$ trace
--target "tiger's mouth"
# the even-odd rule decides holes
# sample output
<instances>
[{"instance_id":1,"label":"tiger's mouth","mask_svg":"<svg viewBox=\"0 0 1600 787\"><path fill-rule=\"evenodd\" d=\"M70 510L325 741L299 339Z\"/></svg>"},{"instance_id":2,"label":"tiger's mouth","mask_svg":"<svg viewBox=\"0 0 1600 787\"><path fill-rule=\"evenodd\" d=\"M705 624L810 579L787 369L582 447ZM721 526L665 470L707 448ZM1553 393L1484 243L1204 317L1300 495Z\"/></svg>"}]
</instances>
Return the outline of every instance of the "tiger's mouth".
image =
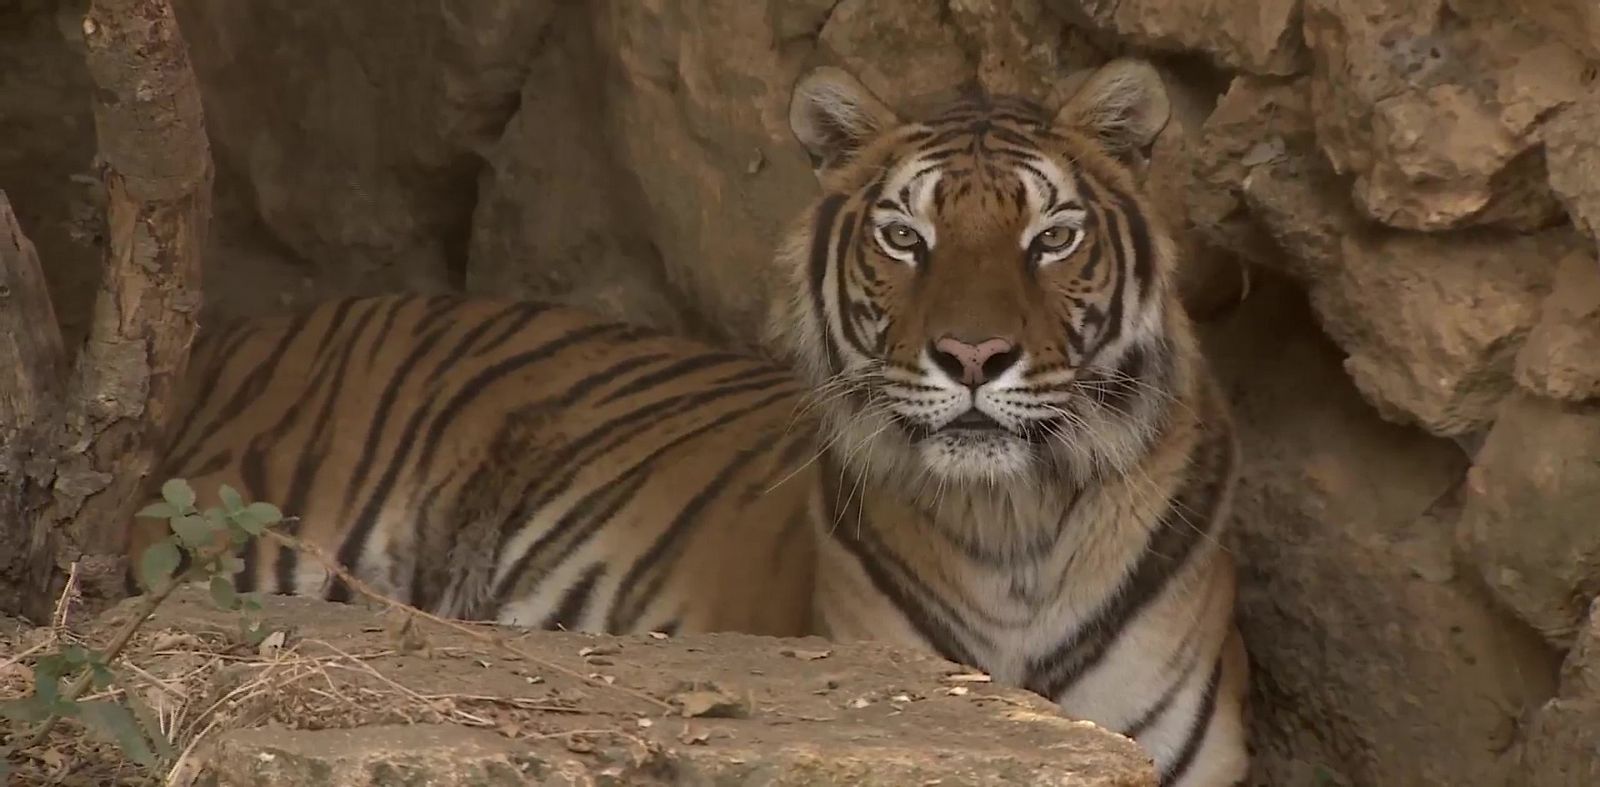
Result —
<instances>
[{"instance_id":1,"label":"tiger's mouth","mask_svg":"<svg viewBox=\"0 0 1600 787\"><path fill-rule=\"evenodd\" d=\"M935 431L949 433L972 432L989 432L1006 431L1002 425L991 416L975 408L971 408Z\"/></svg>"}]
</instances>

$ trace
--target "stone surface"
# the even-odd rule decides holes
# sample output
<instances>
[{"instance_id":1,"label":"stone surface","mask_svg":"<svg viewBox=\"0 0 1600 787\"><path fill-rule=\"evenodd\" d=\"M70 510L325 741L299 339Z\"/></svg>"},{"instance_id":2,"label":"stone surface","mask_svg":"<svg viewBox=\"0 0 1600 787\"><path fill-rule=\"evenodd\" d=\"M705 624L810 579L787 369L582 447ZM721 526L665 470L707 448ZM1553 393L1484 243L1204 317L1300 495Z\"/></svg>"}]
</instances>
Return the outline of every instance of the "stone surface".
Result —
<instances>
[{"instance_id":1,"label":"stone surface","mask_svg":"<svg viewBox=\"0 0 1600 787\"><path fill-rule=\"evenodd\" d=\"M1241 77L1230 87L1205 125L1189 188L1192 220L1205 236L1257 263L1288 272L1308 286L1319 323L1348 354L1346 368L1364 395L1390 420L1416 424L1440 436L1478 433L1492 423L1499 403L1510 393L1519 350L1541 316L1558 260L1585 253L1586 241L1564 226L1526 235L1475 230L1423 233L1374 228L1339 193L1339 177L1315 148L1315 115L1299 83Z\"/></svg>"},{"instance_id":2,"label":"stone surface","mask_svg":"<svg viewBox=\"0 0 1600 787\"><path fill-rule=\"evenodd\" d=\"M476 167L473 152L492 138L513 111L524 71L554 5L546 2L455 0L402 10L384 2L292 3L196 0L176 4L201 88L218 168L238 173L265 225L294 252L351 279L429 291L460 282Z\"/></svg>"},{"instance_id":3,"label":"stone surface","mask_svg":"<svg viewBox=\"0 0 1600 787\"><path fill-rule=\"evenodd\" d=\"M1544 130L1550 172L1549 181L1575 223L1600 244L1600 142L1594 130L1600 127L1600 83L1594 83L1584 97L1553 118Z\"/></svg>"},{"instance_id":4,"label":"stone surface","mask_svg":"<svg viewBox=\"0 0 1600 787\"><path fill-rule=\"evenodd\" d=\"M1516 381L1525 388L1540 395L1562 400L1575 401L1600 398L1600 267L1592 249L1580 248L1567 253L1558 263L1550 296L1544 301L1542 314L1516 359Z\"/></svg>"},{"instance_id":5,"label":"stone surface","mask_svg":"<svg viewBox=\"0 0 1600 787\"><path fill-rule=\"evenodd\" d=\"M1512 369L1520 344L1539 317L1541 300L1548 291L1552 262L1574 250L1581 241L1564 229L1533 236L1487 235L1467 232L1433 235L1403 233L1348 237L1341 244L1341 267L1329 279L1312 283L1312 298L1322 325L1350 355L1344 365L1366 398L1391 420L1414 423L1438 435L1461 435L1480 430L1493 422L1499 402L1512 390Z\"/></svg>"},{"instance_id":6,"label":"stone surface","mask_svg":"<svg viewBox=\"0 0 1600 787\"><path fill-rule=\"evenodd\" d=\"M1203 0L1177 3L1165 0L1049 0L1050 5L1071 20L1155 51L1202 52L1224 65L1252 73L1280 75L1295 73L1305 68L1307 57L1299 25L1302 0Z\"/></svg>"},{"instance_id":7,"label":"stone surface","mask_svg":"<svg viewBox=\"0 0 1600 787\"><path fill-rule=\"evenodd\" d=\"M1600 782L1600 599L1589 606L1587 624L1579 634L1575 645L1567 655L1561 671L1562 685L1559 695L1547 702L1532 715L1522 753L1524 783L1541 787L1586 787Z\"/></svg>"},{"instance_id":8,"label":"stone surface","mask_svg":"<svg viewBox=\"0 0 1600 787\"><path fill-rule=\"evenodd\" d=\"M845 644L728 634L665 638L621 637L507 630L492 636L515 638L516 654L421 620L401 639L366 607L273 596L265 601L262 619L268 630L287 633L275 657L238 660L211 684L248 685L252 676L277 674L284 683L258 700L257 713L275 723L227 730L197 758L197 783L217 787L421 784L442 785L584 784L727 785L1054 785L1060 787L1155 787L1153 764L1130 739L1060 715L1052 704L1029 692L965 680L965 669L927 654L869 644ZM235 615L216 610L204 593L185 590L167 602L147 626L152 651L135 657L152 674L178 680L206 659L171 643L203 639L238 627ZM687 692L712 692L740 709L732 715L699 715ZM284 678L286 666L326 658L311 690ZM440 712L481 721L482 730L441 722ZM108 629L127 614L126 604L102 616ZM338 696L367 698L353 707Z\"/></svg>"},{"instance_id":9,"label":"stone surface","mask_svg":"<svg viewBox=\"0 0 1600 787\"><path fill-rule=\"evenodd\" d=\"M1590 599L1600 594L1600 405L1569 405L1521 394L1507 403L1487 438L1468 477L1466 503L1459 529L1463 546L1485 582L1502 602L1557 645L1569 646L1586 613Z\"/></svg>"},{"instance_id":10,"label":"stone surface","mask_svg":"<svg viewBox=\"0 0 1600 787\"><path fill-rule=\"evenodd\" d=\"M1239 311L1206 329L1205 342L1233 403L1245 460L1236 505L1233 548L1241 567L1238 613L1252 659L1253 785L1522 785L1510 780L1518 713L1543 701L1553 689L1555 662L1541 641L1486 596L1471 573L1458 571L1452 558L1455 489L1466 461L1454 444L1378 420L1340 369L1341 353L1309 325L1309 309L1283 277L1262 274Z\"/></svg>"},{"instance_id":11,"label":"stone surface","mask_svg":"<svg viewBox=\"0 0 1600 787\"><path fill-rule=\"evenodd\" d=\"M1510 0L1508 5L1522 16L1531 19L1541 28L1571 47L1583 53L1591 60L1600 60L1600 5L1588 0Z\"/></svg>"},{"instance_id":12,"label":"stone surface","mask_svg":"<svg viewBox=\"0 0 1600 787\"><path fill-rule=\"evenodd\" d=\"M643 201L628 174L614 162L604 136L594 132L606 123L600 76L594 69L574 69L571 64L597 61L590 13L583 5L565 4L557 10L528 69L516 109L495 142L486 149L468 249L465 289L472 292L522 295L584 304L618 318L676 329L684 328L685 314L667 283L643 215Z\"/></svg>"},{"instance_id":13,"label":"stone surface","mask_svg":"<svg viewBox=\"0 0 1600 787\"><path fill-rule=\"evenodd\" d=\"M1540 30L1488 8L1436 0L1397 4L1379 0L1306 0L1304 31L1313 56L1311 91L1320 145L1338 172L1355 176L1353 199L1366 215L1380 222L1404 229L1435 230L1478 224L1531 228L1557 220L1557 205L1545 181L1545 165L1537 149L1539 125L1546 115L1579 97L1584 66L1578 54Z\"/></svg>"}]
</instances>

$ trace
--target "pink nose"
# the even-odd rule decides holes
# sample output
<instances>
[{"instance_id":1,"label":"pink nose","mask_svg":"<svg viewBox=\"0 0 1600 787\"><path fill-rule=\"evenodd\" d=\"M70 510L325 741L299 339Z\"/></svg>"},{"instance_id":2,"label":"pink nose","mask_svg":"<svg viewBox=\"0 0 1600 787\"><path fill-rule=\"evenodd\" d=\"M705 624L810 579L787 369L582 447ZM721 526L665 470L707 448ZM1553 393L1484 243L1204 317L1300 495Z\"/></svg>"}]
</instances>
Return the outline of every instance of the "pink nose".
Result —
<instances>
[{"instance_id":1,"label":"pink nose","mask_svg":"<svg viewBox=\"0 0 1600 787\"><path fill-rule=\"evenodd\" d=\"M974 386L980 385L1002 373L1016 361L1018 356L1013 343L1006 338L992 337L976 344L967 343L947 334L933 344L933 359L945 370L965 385Z\"/></svg>"}]
</instances>

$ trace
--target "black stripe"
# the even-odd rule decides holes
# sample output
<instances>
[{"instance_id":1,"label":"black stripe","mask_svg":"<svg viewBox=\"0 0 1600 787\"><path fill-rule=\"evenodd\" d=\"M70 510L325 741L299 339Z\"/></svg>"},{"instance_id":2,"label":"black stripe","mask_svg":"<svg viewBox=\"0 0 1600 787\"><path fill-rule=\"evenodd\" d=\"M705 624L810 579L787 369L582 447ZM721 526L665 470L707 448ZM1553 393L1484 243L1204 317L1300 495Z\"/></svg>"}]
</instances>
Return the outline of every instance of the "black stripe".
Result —
<instances>
[{"instance_id":1,"label":"black stripe","mask_svg":"<svg viewBox=\"0 0 1600 787\"><path fill-rule=\"evenodd\" d=\"M649 603L655 600L681 554L687 534L691 526L702 524L709 518L700 515L724 493L730 479L757 455L770 449L767 444L755 441L737 454L704 486L687 502L670 524L626 573L619 585L617 597L607 617L607 631L613 634L631 630L639 621ZM647 573L651 578L640 586Z\"/></svg>"},{"instance_id":2,"label":"black stripe","mask_svg":"<svg viewBox=\"0 0 1600 787\"><path fill-rule=\"evenodd\" d=\"M575 503L544 533L528 548L502 576L494 580L490 591L494 602L493 619L498 619L508 604L536 594L539 587L559 565L590 540L601 533L605 524L627 505L649 479L650 462L646 461L631 468L608 484L597 486ZM550 566L533 577L531 583L524 587L524 578L536 560Z\"/></svg>"},{"instance_id":3,"label":"black stripe","mask_svg":"<svg viewBox=\"0 0 1600 787\"><path fill-rule=\"evenodd\" d=\"M569 631L579 630L583 615L586 611L596 585L606 570L606 564L597 561L582 573L578 581L571 585L563 595L558 606L542 623L540 627L548 630L561 629Z\"/></svg>"},{"instance_id":4,"label":"black stripe","mask_svg":"<svg viewBox=\"0 0 1600 787\"><path fill-rule=\"evenodd\" d=\"M219 413L208 419L191 418L187 420L186 427L174 442L174 446L186 444L194 430L206 430L216 424L230 422L252 402L257 399L274 378L287 350L304 332L312 316L311 311L297 316L284 328L283 335L265 360L254 368L239 385ZM172 460L172 465L176 468L186 467L203 445L201 440ZM205 401L211 399L209 394L202 397ZM226 363L229 359L223 358L221 362Z\"/></svg>"},{"instance_id":5,"label":"black stripe","mask_svg":"<svg viewBox=\"0 0 1600 787\"><path fill-rule=\"evenodd\" d=\"M480 395L483 389L495 380L543 360L572 345L587 341L601 334L625 331L627 326L612 324L587 326L564 334L535 349L510 357L486 369L467 382L443 408L433 422L431 430L426 439L429 446L435 444L444 427L465 404ZM338 562L353 573L357 571L362 550L404 466L409 460L423 421L429 414L427 408L420 408L413 413L400 437L384 474L368 497L367 502L342 540L337 553ZM329 601L349 601L350 588L340 579L336 579L328 594ZM391 381L391 391L397 386L398 377ZM369 439L368 447L375 449L374 440Z\"/></svg>"},{"instance_id":6,"label":"black stripe","mask_svg":"<svg viewBox=\"0 0 1600 787\"><path fill-rule=\"evenodd\" d=\"M716 352L707 352L679 360L651 373L643 375L616 389L598 401L596 405L604 405L612 403L620 399L656 389L662 384L696 371L741 361L748 359L744 356L732 353ZM657 358L665 356L657 354Z\"/></svg>"},{"instance_id":7,"label":"black stripe","mask_svg":"<svg viewBox=\"0 0 1600 787\"><path fill-rule=\"evenodd\" d=\"M518 318L510 324L500 333L473 353L482 356L491 353L516 336L532 321L552 308L551 304L536 302L518 304L519 313Z\"/></svg>"},{"instance_id":8,"label":"black stripe","mask_svg":"<svg viewBox=\"0 0 1600 787\"><path fill-rule=\"evenodd\" d=\"M869 351L855 329L855 324L849 315L850 300L848 292L849 280L848 271L853 267L844 264L860 218L859 214L847 213L841 219L835 252L836 300L835 308L839 318L840 328L850 346L859 354L868 355Z\"/></svg>"},{"instance_id":9,"label":"black stripe","mask_svg":"<svg viewBox=\"0 0 1600 787\"><path fill-rule=\"evenodd\" d=\"M389 307L382 325L373 339L367 355L366 362L369 367L375 363L379 353L387 344L387 340L392 332L398 316L412 300L403 296L390 299Z\"/></svg>"},{"instance_id":10,"label":"black stripe","mask_svg":"<svg viewBox=\"0 0 1600 787\"><path fill-rule=\"evenodd\" d=\"M431 333L415 344L400 365L387 374L387 381L371 420L365 429L367 436L341 506L341 516L348 519L357 497L366 486L367 478L376 460L384 437L388 432L388 421L395 408L401 390L409 379L413 370L444 335L447 327Z\"/></svg>"},{"instance_id":11,"label":"black stripe","mask_svg":"<svg viewBox=\"0 0 1600 787\"><path fill-rule=\"evenodd\" d=\"M1222 658L1220 654L1213 666L1193 722L1177 757L1163 769L1160 780L1162 787L1176 783L1186 772L1192 764L1213 720L1222 669Z\"/></svg>"},{"instance_id":12,"label":"black stripe","mask_svg":"<svg viewBox=\"0 0 1600 787\"><path fill-rule=\"evenodd\" d=\"M683 394L652 402L607 421L581 436L572 438L563 450L549 458L545 465L549 475L561 472L554 482L533 495L538 486L523 490L522 503L512 517L502 524L496 552L503 550L518 520L540 509L568 489L588 463L681 413L701 410L722 399L744 393L766 390L787 381L784 377L749 380L725 387ZM726 413L673 439L649 454L654 457L692 437L793 394L786 388L762 399L753 405ZM602 438L620 431L602 443Z\"/></svg>"},{"instance_id":13,"label":"black stripe","mask_svg":"<svg viewBox=\"0 0 1600 787\"><path fill-rule=\"evenodd\" d=\"M1080 677L1096 666L1105 656L1127 625L1164 591L1170 579L1187 565L1188 559L1216 523L1217 511L1231 479L1231 468L1235 460L1233 442L1226 433L1207 432L1191 465L1205 477L1191 478L1158 521L1139 557L1110 597L1046 656L1028 663L1025 686L1047 697L1058 700ZM1203 519L1190 522L1185 512Z\"/></svg>"},{"instance_id":14,"label":"black stripe","mask_svg":"<svg viewBox=\"0 0 1600 787\"><path fill-rule=\"evenodd\" d=\"M1146 731L1171 707L1179 693L1187 684L1199 662L1200 653L1198 649L1190 649L1180 644L1180 653L1187 649L1187 658L1184 659L1182 668L1161 695L1137 718L1122 731L1124 735L1136 739ZM1196 626L1185 636L1185 643L1192 639Z\"/></svg>"},{"instance_id":15,"label":"black stripe","mask_svg":"<svg viewBox=\"0 0 1600 787\"><path fill-rule=\"evenodd\" d=\"M518 316L524 321L531 319L526 310L521 304L514 304L504 308L490 316L479 318L474 326L463 333L454 346L444 351L442 355L443 361L440 368L436 369L436 373L443 370L446 365L453 365L465 356L470 348L498 322L510 316ZM515 319L512 323L512 330L518 324ZM459 319L456 323L457 327L461 327L462 323Z\"/></svg>"},{"instance_id":16,"label":"black stripe","mask_svg":"<svg viewBox=\"0 0 1600 787\"><path fill-rule=\"evenodd\" d=\"M298 535L302 528L311 486L332 441L330 424L359 337L376 314L376 303L373 308L365 311L344 340L337 367L333 369L320 369L314 372L315 385L313 389L327 387L321 409L312 425L308 443L299 454L281 509L292 518L284 527L292 534ZM274 566L277 586L292 592L298 553L280 546ZM279 444L292 428L292 418L302 412L300 404L306 402L305 398L288 410L279 429L274 429L267 443L261 447L265 450L281 450ZM325 339L324 348L336 346ZM253 443L250 450L259 450Z\"/></svg>"},{"instance_id":17,"label":"black stripe","mask_svg":"<svg viewBox=\"0 0 1600 787\"><path fill-rule=\"evenodd\" d=\"M423 298L423 315L412 325L411 336L416 337L433 328L435 324L460 305L457 298L446 295L436 295Z\"/></svg>"},{"instance_id":18,"label":"black stripe","mask_svg":"<svg viewBox=\"0 0 1600 787\"><path fill-rule=\"evenodd\" d=\"M752 405L724 413L717 418L684 433L653 450L609 483L592 490L570 508L565 516L537 539L504 575L495 581L492 593L500 607L507 603L502 589L517 588L532 561L541 557L551 546L584 521L603 522L609 520L637 491L648 478L648 471L657 459L691 439L727 425L749 413L757 411L786 396L786 391L774 396L766 397ZM519 504L501 526L500 544L496 551L497 556L503 553L513 527L525 524L528 516L544 507L559 491L546 493L535 499L529 497L530 490L524 490ZM555 559L557 563L600 531L597 526L582 531L580 538L562 547ZM560 484L561 490L570 485L582 464L573 462L570 452L563 452L568 455L565 462L553 463L558 467L575 465ZM585 514L609 493L614 498L602 513L592 518L580 518L574 514ZM580 445L592 442L588 436L575 441Z\"/></svg>"},{"instance_id":19,"label":"black stripe","mask_svg":"<svg viewBox=\"0 0 1600 787\"><path fill-rule=\"evenodd\" d=\"M832 339L823 296L825 280L829 261L830 238L838 213L847 198L842 194L833 194L824 198L818 206L815 216L809 263L809 270L811 283L810 292L813 313L826 353L827 372L831 374L839 370L841 366L839 355Z\"/></svg>"},{"instance_id":20,"label":"black stripe","mask_svg":"<svg viewBox=\"0 0 1600 787\"><path fill-rule=\"evenodd\" d=\"M823 515L833 517L835 521L854 513L860 527L828 527L828 534L856 558L876 590L884 595L901 612L933 650L949 660L972 667L982 667L952 627L961 623L961 617L910 573L898 557L880 547L864 511L856 510L859 501L848 501L841 510L836 485L829 483L823 485L824 503ZM823 458L821 472L826 477L832 477L836 469L828 456ZM929 606L940 606L943 615L934 614Z\"/></svg>"}]
</instances>

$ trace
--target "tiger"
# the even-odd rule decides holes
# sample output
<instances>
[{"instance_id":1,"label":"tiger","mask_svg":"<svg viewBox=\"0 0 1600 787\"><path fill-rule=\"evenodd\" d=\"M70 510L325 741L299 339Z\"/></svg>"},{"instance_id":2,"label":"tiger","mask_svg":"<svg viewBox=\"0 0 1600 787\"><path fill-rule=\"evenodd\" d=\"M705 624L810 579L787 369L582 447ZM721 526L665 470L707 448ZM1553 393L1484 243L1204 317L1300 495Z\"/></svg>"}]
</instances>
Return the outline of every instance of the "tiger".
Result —
<instances>
[{"instance_id":1,"label":"tiger","mask_svg":"<svg viewBox=\"0 0 1600 787\"><path fill-rule=\"evenodd\" d=\"M738 349L556 303L461 295L381 295L330 301L298 313L245 320L203 332L192 353L176 428L157 477L187 477L204 494L224 483L281 506L292 534L329 552L354 576L389 596L440 615L538 628L614 633L723 631L883 641L930 651L1051 699L1065 713L1132 737L1153 759L1162 785L1201 787L1242 783L1249 765L1246 737L1248 659L1234 619L1235 569L1223 542L1240 458L1228 408L1174 290L1175 244L1145 196L1135 164L1169 120L1169 102L1158 73L1144 60L1117 59L1090 73L1053 113L1025 98L971 90L906 120L846 71L821 65L803 74L790 93L789 128L811 163L819 191L773 246L784 288L761 349ZM259 539L244 550L235 588L351 601L355 592L337 573L274 542ZM167 534L161 520L135 521L129 558Z\"/></svg>"}]
</instances>

